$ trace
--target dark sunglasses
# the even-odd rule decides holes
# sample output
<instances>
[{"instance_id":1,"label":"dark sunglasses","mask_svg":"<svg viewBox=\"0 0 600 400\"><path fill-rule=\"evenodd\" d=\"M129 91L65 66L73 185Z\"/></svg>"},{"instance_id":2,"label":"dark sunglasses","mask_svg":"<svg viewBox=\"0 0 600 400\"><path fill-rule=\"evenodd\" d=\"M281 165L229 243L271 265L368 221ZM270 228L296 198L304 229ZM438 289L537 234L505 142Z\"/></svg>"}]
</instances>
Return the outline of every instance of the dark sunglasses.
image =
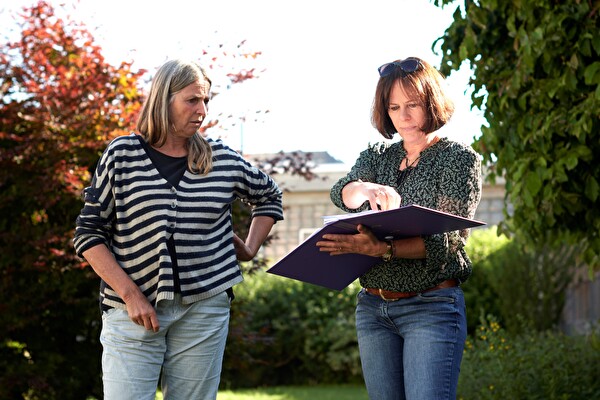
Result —
<instances>
[{"instance_id":1,"label":"dark sunglasses","mask_svg":"<svg viewBox=\"0 0 600 400\"><path fill-rule=\"evenodd\" d=\"M396 61L384 64L378 68L378 70L380 77L384 77L390 75L396 68L400 68L404 73L410 73L414 72L421 66L421 62L417 59L413 58L408 58L401 61Z\"/></svg>"}]
</instances>

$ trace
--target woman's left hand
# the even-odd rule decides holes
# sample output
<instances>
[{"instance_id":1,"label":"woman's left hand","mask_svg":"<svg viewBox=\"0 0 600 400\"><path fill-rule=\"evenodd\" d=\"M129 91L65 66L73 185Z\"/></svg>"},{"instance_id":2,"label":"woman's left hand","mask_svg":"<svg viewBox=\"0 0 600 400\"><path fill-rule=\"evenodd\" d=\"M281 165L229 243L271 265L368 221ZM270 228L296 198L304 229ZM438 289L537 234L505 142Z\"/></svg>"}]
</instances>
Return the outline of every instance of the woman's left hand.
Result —
<instances>
[{"instance_id":1,"label":"woman's left hand","mask_svg":"<svg viewBox=\"0 0 600 400\"><path fill-rule=\"evenodd\" d=\"M233 242L237 258L240 261L250 261L255 257L268 235L275 221L272 217L266 216L254 216L252 219L246 240L244 241L234 233L233 238Z\"/></svg>"},{"instance_id":2,"label":"woman's left hand","mask_svg":"<svg viewBox=\"0 0 600 400\"><path fill-rule=\"evenodd\" d=\"M378 239L366 226L359 224L357 227L358 233L354 234L327 234L323 235L322 240L317 242L316 244L321 252L328 252L332 255L338 255L351 253L379 257L387 252L387 243Z\"/></svg>"},{"instance_id":3,"label":"woman's left hand","mask_svg":"<svg viewBox=\"0 0 600 400\"><path fill-rule=\"evenodd\" d=\"M235 234L234 233L233 238L234 247L236 251L236 256L239 261L250 261L254 258L255 254L253 254L252 250L246 245L244 241Z\"/></svg>"}]
</instances>

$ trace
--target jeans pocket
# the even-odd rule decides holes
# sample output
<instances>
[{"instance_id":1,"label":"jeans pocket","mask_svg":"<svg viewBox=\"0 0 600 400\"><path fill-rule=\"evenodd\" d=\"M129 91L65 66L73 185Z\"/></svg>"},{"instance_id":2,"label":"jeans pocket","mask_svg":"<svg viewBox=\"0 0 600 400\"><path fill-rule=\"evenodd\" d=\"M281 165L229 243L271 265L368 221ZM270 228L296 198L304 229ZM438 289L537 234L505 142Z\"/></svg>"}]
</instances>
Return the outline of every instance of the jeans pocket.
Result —
<instances>
[{"instance_id":1,"label":"jeans pocket","mask_svg":"<svg viewBox=\"0 0 600 400\"><path fill-rule=\"evenodd\" d=\"M124 311L117 308L110 308L110 309L103 311L102 312L101 316L102 320L106 320L110 318L117 313Z\"/></svg>"}]
</instances>

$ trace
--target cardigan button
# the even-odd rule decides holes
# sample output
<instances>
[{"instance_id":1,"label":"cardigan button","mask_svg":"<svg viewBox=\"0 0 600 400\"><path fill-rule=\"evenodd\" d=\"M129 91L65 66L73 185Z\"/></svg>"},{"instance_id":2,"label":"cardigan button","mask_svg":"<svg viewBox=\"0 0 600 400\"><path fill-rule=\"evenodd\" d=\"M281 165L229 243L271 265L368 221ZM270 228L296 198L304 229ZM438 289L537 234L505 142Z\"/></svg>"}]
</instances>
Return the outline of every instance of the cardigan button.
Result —
<instances>
[{"instance_id":1,"label":"cardigan button","mask_svg":"<svg viewBox=\"0 0 600 400\"><path fill-rule=\"evenodd\" d=\"M171 205L171 208L174 209L177 207L177 203L175 202L174 201Z\"/></svg>"}]
</instances>

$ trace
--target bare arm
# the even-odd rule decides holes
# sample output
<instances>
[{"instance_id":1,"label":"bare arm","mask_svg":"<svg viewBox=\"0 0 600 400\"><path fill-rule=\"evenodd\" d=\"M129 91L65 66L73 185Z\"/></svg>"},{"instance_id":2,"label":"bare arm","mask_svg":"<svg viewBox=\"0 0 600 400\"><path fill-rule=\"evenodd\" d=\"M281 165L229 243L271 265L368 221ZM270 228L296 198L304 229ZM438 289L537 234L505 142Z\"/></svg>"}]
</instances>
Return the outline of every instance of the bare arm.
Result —
<instances>
[{"instance_id":1,"label":"bare arm","mask_svg":"<svg viewBox=\"0 0 600 400\"><path fill-rule=\"evenodd\" d=\"M249 261L254 258L270 232L275 222L273 218L266 216L257 216L252 219L248 235L245 242L236 235L234 233L234 245L236 249L237 258L241 261Z\"/></svg>"},{"instance_id":2,"label":"bare arm","mask_svg":"<svg viewBox=\"0 0 600 400\"><path fill-rule=\"evenodd\" d=\"M82 254L100 278L108 284L121 298L126 304L128 315L133 322L155 332L159 331L159 324L155 310L145 296L134 282L125 272L117 262L113 255L105 245L101 244L90 248L83 252Z\"/></svg>"}]
</instances>

